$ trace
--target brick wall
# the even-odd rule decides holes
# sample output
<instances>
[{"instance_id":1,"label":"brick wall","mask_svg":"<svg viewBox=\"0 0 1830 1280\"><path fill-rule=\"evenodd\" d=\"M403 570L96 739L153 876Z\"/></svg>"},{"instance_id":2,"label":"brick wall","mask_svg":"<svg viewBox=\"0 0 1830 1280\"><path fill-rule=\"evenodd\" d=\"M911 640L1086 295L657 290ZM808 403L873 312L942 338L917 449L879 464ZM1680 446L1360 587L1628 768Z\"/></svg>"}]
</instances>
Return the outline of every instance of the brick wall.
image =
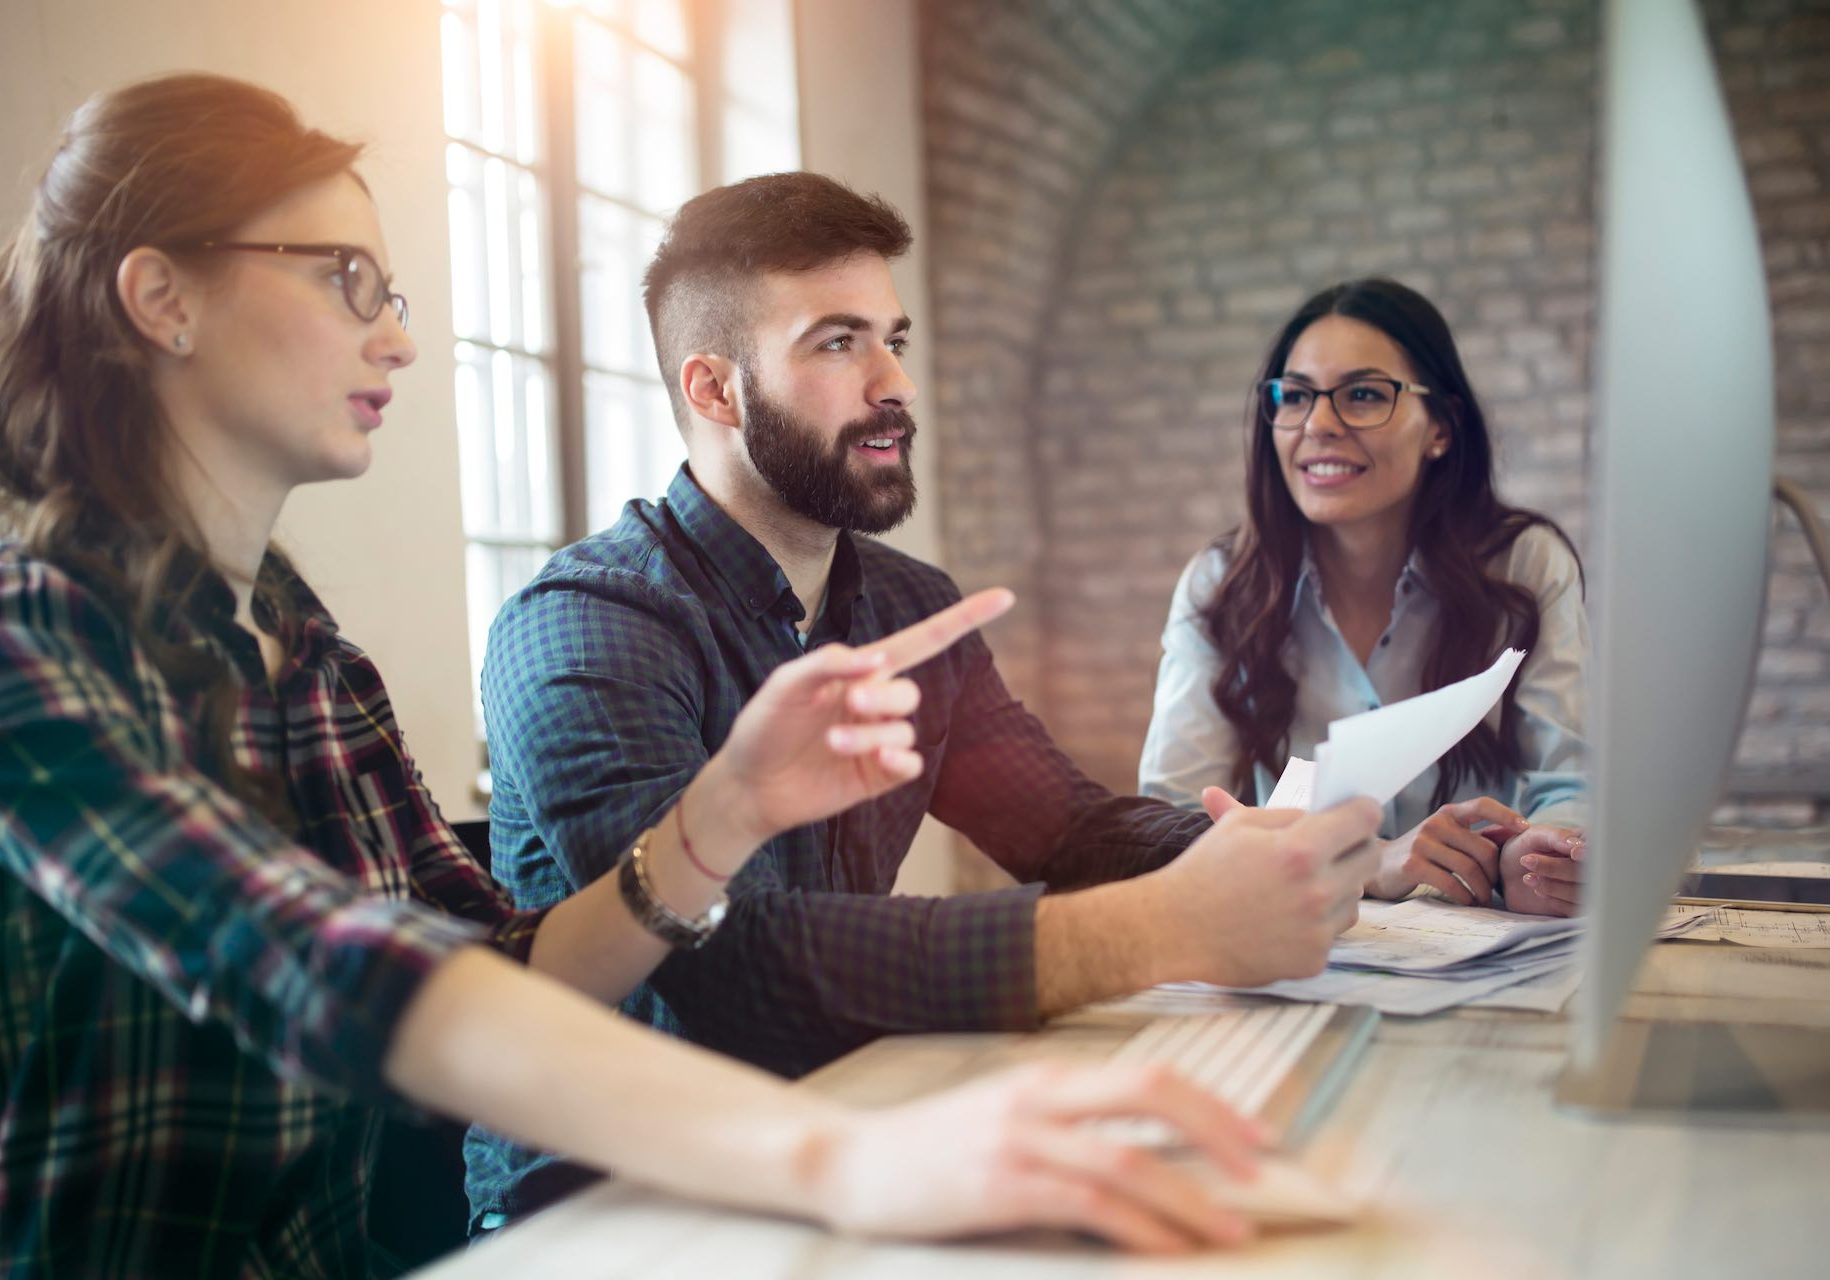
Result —
<instances>
[{"instance_id":1,"label":"brick wall","mask_svg":"<svg viewBox=\"0 0 1830 1280\"><path fill-rule=\"evenodd\" d=\"M968 586L1006 580L1026 593L1023 623L993 637L1017 684L1076 757L1106 783L1129 788L1148 715L1163 612L1182 564L1240 513L1242 417L1246 388L1277 323L1307 293L1347 275L1386 272L1427 292L1449 316L1498 438L1503 493L1555 517L1582 542L1593 301L1596 10L1575 0L1414 0L1370 5L1339 0L1285 0L1271 24L1260 5L974 4L935 0L926 9L924 57L938 388L946 426L943 465L950 564ZM1781 471L1830 498L1830 0L1710 0L1706 7L1749 169L1767 253L1780 355ZM1799 537L1782 530L1767 643L1741 761L1750 769L1830 772L1830 612ZM1074 44L1066 32L1121 13L1153 38ZM1809 819L1813 806L1781 796L1755 800L1745 813L1778 821ZM1053 71L1016 70L1028 58Z\"/></svg>"}]
</instances>

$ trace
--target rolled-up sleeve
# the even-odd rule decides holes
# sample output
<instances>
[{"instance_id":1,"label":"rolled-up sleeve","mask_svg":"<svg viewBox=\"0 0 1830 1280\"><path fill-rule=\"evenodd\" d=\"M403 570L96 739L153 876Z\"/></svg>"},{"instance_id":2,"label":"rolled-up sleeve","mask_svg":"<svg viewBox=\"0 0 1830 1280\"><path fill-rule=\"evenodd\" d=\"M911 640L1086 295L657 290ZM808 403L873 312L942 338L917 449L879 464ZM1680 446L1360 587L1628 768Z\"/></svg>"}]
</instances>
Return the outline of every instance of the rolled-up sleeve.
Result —
<instances>
[{"instance_id":1,"label":"rolled-up sleeve","mask_svg":"<svg viewBox=\"0 0 1830 1280\"><path fill-rule=\"evenodd\" d=\"M1574 554L1555 532L1539 525L1516 538L1506 577L1532 591L1538 602L1540 625L1538 640L1521 668L1516 698L1521 717L1519 739L1522 757L1517 808L1536 824L1582 827L1587 821L1584 720L1585 675L1589 651L1589 636L1580 569Z\"/></svg>"},{"instance_id":2,"label":"rolled-up sleeve","mask_svg":"<svg viewBox=\"0 0 1830 1280\"><path fill-rule=\"evenodd\" d=\"M1231 787L1239 748L1236 730L1216 702L1212 692L1224 661L1212 641L1200 612L1221 578L1224 567L1220 552L1208 547L1190 561L1177 584L1162 637L1163 656L1159 666L1152 716L1139 765L1139 793L1198 812L1201 793L1206 786Z\"/></svg>"}]
</instances>

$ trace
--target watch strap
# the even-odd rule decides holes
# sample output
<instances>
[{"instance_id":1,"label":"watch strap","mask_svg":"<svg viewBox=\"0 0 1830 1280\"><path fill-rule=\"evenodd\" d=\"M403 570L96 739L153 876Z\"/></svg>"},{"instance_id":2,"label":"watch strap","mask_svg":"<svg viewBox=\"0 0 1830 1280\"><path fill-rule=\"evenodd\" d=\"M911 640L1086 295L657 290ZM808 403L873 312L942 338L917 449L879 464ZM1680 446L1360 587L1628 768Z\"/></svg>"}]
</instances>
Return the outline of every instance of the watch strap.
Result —
<instances>
[{"instance_id":1,"label":"watch strap","mask_svg":"<svg viewBox=\"0 0 1830 1280\"><path fill-rule=\"evenodd\" d=\"M650 828L623 855L618 867L618 886L625 904L643 928L673 947L681 949L696 949L704 945L723 918L728 904L723 894L719 895L699 918L692 918L675 911L659 898L648 875L646 847L654 833Z\"/></svg>"}]
</instances>

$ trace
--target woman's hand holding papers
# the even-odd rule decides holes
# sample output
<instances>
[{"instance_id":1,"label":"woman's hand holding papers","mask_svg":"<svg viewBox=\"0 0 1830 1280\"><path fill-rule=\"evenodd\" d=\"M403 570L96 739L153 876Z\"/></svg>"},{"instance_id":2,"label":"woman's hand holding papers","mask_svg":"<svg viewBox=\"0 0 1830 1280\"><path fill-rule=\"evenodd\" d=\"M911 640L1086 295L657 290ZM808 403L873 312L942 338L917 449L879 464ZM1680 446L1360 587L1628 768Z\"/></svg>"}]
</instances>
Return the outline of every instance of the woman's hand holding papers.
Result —
<instances>
[{"instance_id":1,"label":"woman's hand holding papers","mask_svg":"<svg viewBox=\"0 0 1830 1280\"><path fill-rule=\"evenodd\" d=\"M1498 856L1506 908L1521 913L1560 916L1571 916L1579 910L1582 862L1586 854L1584 834L1580 829L1548 826L1531 826L1507 839Z\"/></svg>"},{"instance_id":2,"label":"woman's hand holding papers","mask_svg":"<svg viewBox=\"0 0 1830 1280\"><path fill-rule=\"evenodd\" d=\"M1443 806L1415 828L1395 840L1382 842L1377 872L1363 885L1368 896L1395 900L1406 896L1423 883L1437 889L1447 900L1463 905L1490 905L1501 878L1498 844L1528 829L1525 817L1488 796Z\"/></svg>"}]
</instances>

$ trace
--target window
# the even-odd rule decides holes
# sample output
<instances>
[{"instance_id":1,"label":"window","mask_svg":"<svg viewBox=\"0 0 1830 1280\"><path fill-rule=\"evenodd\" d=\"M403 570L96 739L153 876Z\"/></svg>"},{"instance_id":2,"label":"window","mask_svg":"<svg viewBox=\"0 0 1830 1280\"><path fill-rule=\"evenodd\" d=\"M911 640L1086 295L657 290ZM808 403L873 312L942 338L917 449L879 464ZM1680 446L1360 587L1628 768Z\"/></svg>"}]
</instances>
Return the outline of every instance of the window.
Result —
<instances>
[{"instance_id":1,"label":"window","mask_svg":"<svg viewBox=\"0 0 1830 1280\"><path fill-rule=\"evenodd\" d=\"M698 191L755 174L799 167L790 0L442 0L441 30L462 495L473 672L480 668L488 627L499 608L560 546L613 522L627 499L659 495L685 454L655 361L640 293L640 276L672 211Z\"/></svg>"}]
</instances>

